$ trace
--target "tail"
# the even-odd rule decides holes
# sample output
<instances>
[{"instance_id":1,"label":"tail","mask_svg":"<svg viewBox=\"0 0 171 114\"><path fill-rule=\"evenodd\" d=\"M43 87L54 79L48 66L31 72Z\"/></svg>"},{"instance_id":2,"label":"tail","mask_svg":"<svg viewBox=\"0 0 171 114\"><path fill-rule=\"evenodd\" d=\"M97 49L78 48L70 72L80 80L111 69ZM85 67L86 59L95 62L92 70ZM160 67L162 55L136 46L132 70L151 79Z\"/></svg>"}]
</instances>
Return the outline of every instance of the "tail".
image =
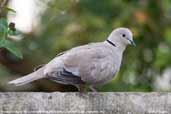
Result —
<instances>
[{"instance_id":1,"label":"tail","mask_svg":"<svg viewBox=\"0 0 171 114\"><path fill-rule=\"evenodd\" d=\"M36 71L25 76L21 78L19 78L15 80L8 82L8 84L13 84L11 85L19 86L24 85L31 82L45 77L43 73L44 67L41 68Z\"/></svg>"}]
</instances>

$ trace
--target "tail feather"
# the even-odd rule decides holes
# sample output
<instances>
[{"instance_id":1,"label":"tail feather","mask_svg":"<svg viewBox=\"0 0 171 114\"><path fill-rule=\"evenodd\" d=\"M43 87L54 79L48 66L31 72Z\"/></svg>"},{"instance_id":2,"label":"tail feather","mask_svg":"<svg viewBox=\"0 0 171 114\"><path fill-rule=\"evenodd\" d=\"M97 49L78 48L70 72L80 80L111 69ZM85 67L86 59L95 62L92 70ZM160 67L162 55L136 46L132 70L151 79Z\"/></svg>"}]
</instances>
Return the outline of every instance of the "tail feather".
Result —
<instances>
[{"instance_id":1,"label":"tail feather","mask_svg":"<svg viewBox=\"0 0 171 114\"><path fill-rule=\"evenodd\" d=\"M44 67L41 68L36 71L25 76L21 78L19 78L15 80L8 82L8 84L13 84L11 85L19 86L27 84L31 82L45 77L43 73L43 71Z\"/></svg>"}]
</instances>

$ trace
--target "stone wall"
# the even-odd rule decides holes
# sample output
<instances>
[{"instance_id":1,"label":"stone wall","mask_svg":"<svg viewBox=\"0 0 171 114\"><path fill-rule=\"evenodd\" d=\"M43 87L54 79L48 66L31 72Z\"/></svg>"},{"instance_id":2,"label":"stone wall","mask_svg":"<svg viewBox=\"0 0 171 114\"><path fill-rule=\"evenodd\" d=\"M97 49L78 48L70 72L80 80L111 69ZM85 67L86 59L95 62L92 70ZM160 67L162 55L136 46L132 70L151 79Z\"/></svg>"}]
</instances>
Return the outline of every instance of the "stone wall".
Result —
<instances>
[{"instance_id":1,"label":"stone wall","mask_svg":"<svg viewBox=\"0 0 171 114\"><path fill-rule=\"evenodd\" d=\"M72 92L67 93L53 92L55 93L27 92L8 92L6 93L0 93L0 114L55 114L171 114L171 93L137 93L126 92L120 93L115 92L97 93L70 93Z\"/></svg>"}]
</instances>

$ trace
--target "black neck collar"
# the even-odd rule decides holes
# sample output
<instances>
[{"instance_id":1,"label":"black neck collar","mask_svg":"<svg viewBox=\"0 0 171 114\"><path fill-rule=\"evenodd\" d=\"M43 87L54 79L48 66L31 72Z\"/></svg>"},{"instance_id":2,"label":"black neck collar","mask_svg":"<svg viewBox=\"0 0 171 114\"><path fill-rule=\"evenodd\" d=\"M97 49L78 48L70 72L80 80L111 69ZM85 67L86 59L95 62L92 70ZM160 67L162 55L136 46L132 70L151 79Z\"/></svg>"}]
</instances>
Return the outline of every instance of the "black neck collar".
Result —
<instances>
[{"instance_id":1,"label":"black neck collar","mask_svg":"<svg viewBox=\"0 0 171 114\"><path fill-rule=\"evenodd\" d=\"M116 45L114 43L107 39L106 41L113 46L116 47Z\"/></svg>"}]
</instances>

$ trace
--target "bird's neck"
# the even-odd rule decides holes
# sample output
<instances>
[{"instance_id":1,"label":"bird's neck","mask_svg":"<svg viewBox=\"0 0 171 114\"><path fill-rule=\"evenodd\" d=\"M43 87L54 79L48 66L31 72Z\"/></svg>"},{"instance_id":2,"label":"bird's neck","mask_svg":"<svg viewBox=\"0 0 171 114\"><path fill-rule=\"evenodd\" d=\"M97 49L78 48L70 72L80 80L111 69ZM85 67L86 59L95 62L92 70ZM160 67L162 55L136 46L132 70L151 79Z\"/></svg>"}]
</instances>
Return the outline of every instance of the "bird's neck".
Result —
<instances>
[{"instance_id":1,"label":"bird's neck","mask_svg":"<svg viewBox=\"0 0 171 114\"><path fill-rule=\"evenodd\" d=\"M121 51L121 54L125 51L126 47L127 46L121 45L118 43L118 46L116 43L117 47L117 51L118 49L120 53Z\"/></svg>"},{"instance_id":2,"label":"bird's neck","mask_svg":"<svg viewBox=\"0 0 171 114\"><path fill-rule=\"evenodd\" d=\"M111 45L108 41L104 41L104 42L108 49L109 48L111 50L112 54L115 58L118 63L118 70L120 67L123 55L123 53L125 49L124 47L119 45L116 43L114 43L116 46Z\"/></svg>"},{"instance_id":3,"label":"bird's neck","mask_svg":"<svg viewBox=\"0 0 171 114\"><path fill-rule=\"evenodd\" d=\"M109 37L105 42L106 44L113 48L116 48L114 49L119 51L117 52L120 52L121 55L124 51L126 47L125 45L121 45L123 44L118 41L119 40L112 39Z\"/></svg>"}]
</instances>

